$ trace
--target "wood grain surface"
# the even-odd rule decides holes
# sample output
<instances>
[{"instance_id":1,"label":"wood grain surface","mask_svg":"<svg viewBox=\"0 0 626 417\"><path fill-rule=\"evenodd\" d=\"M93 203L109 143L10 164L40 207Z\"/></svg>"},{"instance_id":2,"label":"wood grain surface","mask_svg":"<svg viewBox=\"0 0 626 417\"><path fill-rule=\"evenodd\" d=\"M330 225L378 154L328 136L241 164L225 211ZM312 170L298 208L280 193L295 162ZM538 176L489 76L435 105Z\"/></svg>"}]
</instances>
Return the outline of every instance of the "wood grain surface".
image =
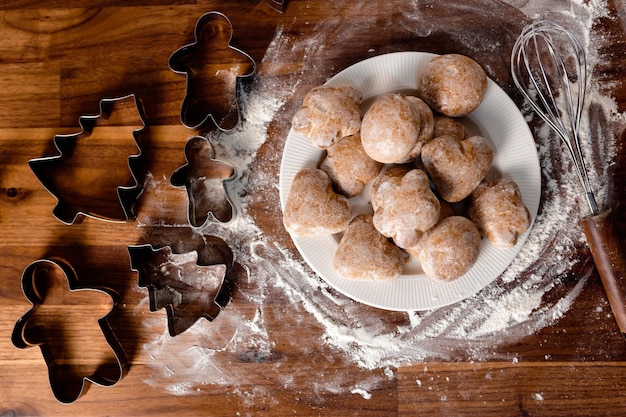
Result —
<instances>
[{"instance_id":1,"label":"wood grain surface","mask_svg":"<svg viewBox=\"0 0 626 417\"><path fill-rule=\"evenodd\" d=\"M198 238L188 225L186 192L163 180L186 163L183 146L191 135L216 135L217 128L189 129L181 123L180 111L186 92L185 77L170 70L167 60L176 50L193 42L195 22L207 11L220 11L232 21L232 44L256 61L256 73L240 93L288 91L266 127L267 140L260 146L245 174L253 185L238 197L246 199L246 210L264 235L268 253L283 250L298 262L301 258L282 225L277 185L282 151L293 115L306 92L348 66L373 56L396 51L456 52L472 56L520 107L522 102L509 77L510 49L520 29L531 20L521 9L534 2L474 0L451 2L397 0L321 2L290 0L283 14L262 1L130 0L5 0L0 5L0 417L77 415L86 416L194 415L219 416L293 415L312 416L626 416L626 341L617 327L583 237L563 250L565 258L577 260L558 277L560 292L547 294L545 299L571 293L582 278L585 284L562 316L551 318L545 326L531 319L519 325L531 329L518 338L493 335L478 342L424 336L415 340L431 353L401 364L378 367L360 366L350 351L330 344L327 329L304 301L289 296L285 287L257 279L253 272L262 265L270 269L275 255L258 255L247 282L241 282L230 303L213 322L201 319L198 330L234 323L234 317L258 318L263 325L258 337L269 342L269 350L256 350L252 339L245 348L215 350L221 333L211 330L204 341L199 330L168 337L166 311L150 312L147 289L138 287L136 271L131 270L127 246L150 243L156 245L176 241L193 248ZM30 263L46 258L62 258L73 267L84 288L110 287L119 297L108 320L129 361L123 380L109 388L92 384L80 399L68 405L59 403L51 391L48 369L39 348L17 349L11 339L16 323L32 306L22 292L21 275ZM51 215L57 202L29 168L28 160L54 154L53 136L79 132L79 116L99 114L99 100L135 94L141 101L147 127L139 142L144 163L141 180L158 184L145 188L135 207L137 220L117 224L90 218L68 226ZM622 0L609 0L593 6L559 1L548 14L577 13L595 6L591 37L602 40L594 58L593 85L614 103L615 120L626 113L626 6ZM626 243L625 131L607 121L595 133L614 137L615 144L604 201L614 209L621 244ZM331 291L328 296L339 320L357 323L360 316L399 330L414 324L415 316L367 307ZM171 389L179 371L167 372L167 349L157 350L161 342L181 353L202 350L215 355L213 365L205 364L181 391ZM73 322L72 360L92 369L106 355L88 322L83 327ZM58 304L54 314L87 320L108 304L100 295L92 303ZM323 297L309 268L298 263L310 278L296 280L298 294ZM115 138L128 137L128 129L116 126L103 128ZM435 326L452 310L443 309L430 315ZM557 235L544 237L546 249L561 245ZM237 253L252 242L228 240ZM179 366L193 368L193 357L181 355ZM76 187L87 189L93 184L78 177ZM286 280L302 272L284 268ZM245 292L263 294L259 304ZM381 350L394 348L393 337L387 346L371 346ZM542 127L534 119L530 124L536 133ZM563 228L577 228L577 217ZM352 326L355 334L368 330ZM551 197L544 188L543 203Z\"/></svg>"}]
</instances>

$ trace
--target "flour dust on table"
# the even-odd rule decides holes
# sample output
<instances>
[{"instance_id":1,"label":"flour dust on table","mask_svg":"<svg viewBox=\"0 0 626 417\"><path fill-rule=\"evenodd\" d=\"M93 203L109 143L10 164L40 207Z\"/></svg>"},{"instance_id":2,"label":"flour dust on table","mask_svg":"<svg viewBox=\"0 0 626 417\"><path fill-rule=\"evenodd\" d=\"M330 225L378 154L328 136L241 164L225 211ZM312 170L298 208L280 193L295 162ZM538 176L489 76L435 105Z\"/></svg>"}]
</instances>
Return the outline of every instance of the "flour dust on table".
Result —
<instances>
[{"instance_id":1,"label":"flour dust on table","mask_svg":"<svg viewBox=\"0 0 626 417\"><path fill-rule=\"evenodd\" d=\"M241 361L265 362L284 371L282 380L273 382L323 395L348 394L372 398L371 391L393 379L394 368L431 359L452 359L461 355L478 361L489 359L517 360L515 353L498 354L498 346L510 344L556 322L568 311L590 276L592 268L573 285L562 285L570 269L589 260L576 259L574 248L585 244L582 231L570 221L584 216L584 196L564 150L552 132L537 120L527 105L521 111L534 126L543 179L542 204L530 235L518 256L500 278L474 296L450 306L429 311L402 313L377 311L338 294L313 273L295 252L280 243L281 238L268 233L250 214L250 206L263 207L280 225L281 215L278 200L278 168L291 118L299 104L293 98L342 70L334 65L352 36L371 37L372 45L363 51L364 57L411 47L407 45L384 45L376 34L367 34L369 23L367 9L373 7L388 7L391 13L399 7L403 16L386 24L397 39L415 37L414 48L442 33L450 33L459 50L486 60L481 63L496 81L505 80L509 60L499 33L479 38L463 32L455 26L455 17L476 13L477 19L499 21L507 16L486 7L487 1L466 1L461 11L446 3L450 9L445 23L427 19L429 10L440 5L417 2L359 2L339 1L328 7L353 9L359 25L330 19L318 24L313 38L298 37L297 24L306 24L306 13L287 27L279 27L259 68L271 68L274 62L307 62L297 73L285 75L260 72L248 90L242 93L242 124L232 132L218 132L207 135L220 158L233 165L239 178L227 190L236 207L237 216L229 223L208 222L199 233L219 236L231 245L237 262L249 267L249 278L214 322L202 320L175 338L169 336L161 315L145 320L145 325L164 332L142 348L154 375L146 379L147 384L166 384L173 395L191 395L202 391L202 386L215 384L234 387L231 393L252 402L270 404L272 400L242 369ZM596 80L591 79L581 137L583 150L588 156L592 184L602 205L609 204L610 170L615 154L615 139L626 127L624 118ZM592 34L594 19L605 18L603 1L572 1L566 12L555 12L538 1L509 0L509 5L498 2L498 8L508 7L524 19L550 18L579 34L589 55L590 74L605 40ZM321 347L309 348L288 339L289 327L315 318L311 333L318 335ZM323 363L333 363L334 356L363 369L362 379L347 381L340 373L327 371ZM319 355L313 365L301 360L297 367L277 354L282 343L293 343L305 355ZM284 315L284 321L268 321L269 316ZM267 147L263 161L256 157L262 147ZM511 43L517 34L516 30L508 33Z\"/></svg>"}]
</instances>

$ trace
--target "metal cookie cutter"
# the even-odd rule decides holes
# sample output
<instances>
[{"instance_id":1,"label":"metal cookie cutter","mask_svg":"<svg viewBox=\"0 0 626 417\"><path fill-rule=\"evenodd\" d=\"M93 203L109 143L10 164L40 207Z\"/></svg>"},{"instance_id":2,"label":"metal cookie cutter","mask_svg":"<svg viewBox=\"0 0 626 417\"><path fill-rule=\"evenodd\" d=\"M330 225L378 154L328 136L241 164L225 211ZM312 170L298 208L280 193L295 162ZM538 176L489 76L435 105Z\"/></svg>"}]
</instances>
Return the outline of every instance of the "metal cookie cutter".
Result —
<instances>
[{"instance_id":1,"label":"metal cookie cutter","mask_svg":"<svg viewBox=\"0 0 626 417\"><path fill-rule=\"evenodd\" d=\"M271 7L275 10L280 12L283 13L286 9L288 0L264 0L264 3L268 4ZM258 1L260 0L256 0L256 3L260 2Z\"/></svg>"},{"instance_id":2,"label":"metal cookie cutter","mask_svg":"<svg viewBox=\"0 0 626 417\"><path fill-rule=\"evenodd\" d=\"M58 201L52 213L57 219L66 224L74 224L83 215L102 220L118 222L125 222L135 217L134 204L143 190L143 184L138 181L140 171L145 169L141 159L140 136L145 127L143 112L139 102L133 94L118 98L100 100L100 113L96 115L80 116L79 121L82 130L77 134L57 135L52 139L59 155L34 159L28 162L31 169L42 184Z\"/></svg>"},{"instance_id":3,"label":"metal cookie cutter","mask_svg":"<svg viewBox=\"0 0 626 417\"><path fill-rule=\"evenodd\" d=\"M233 253L223 240L214 236L202 236L203 243L198 245L196 250L179 253L175 253L170 245L156 249L150 244L128 247L132 270L138 271L138 286L148 289L150 305L150 310L154 312L162 308L166 309L168 320L168 329L171 336L175 336L185 331L202 317L212 322L230 301L238 278L242 271L241 266L234 262Z\"/></svg>"},{"instance_id":4,"label":"metal cookie cutter","mask_svg":"<svg viewBox=\"0 0 626 417\"><path fill-rule=\"evenodd\" d=\"M12 334L12 341L15 346L22 349L39 346L48 368L49 378L52 392L60 403L72 403L85 393L90 382L103 386L112 386L121 380L127 372L128 363L123 349L107 320L117 302L118 295L111 290L100 288L84 288L80 286L74 270L65 261L50 259L43 259L31 263L24 271L22 277L22 286L24 294L33 307L17 321ZM111 308L91 323L84 321L85 312L82 308L78 313L76 307L87 304L90 310L113 304ZM91 354L95 361L86 361L82 359ZM85 352L86 341L94 351Z\"/></svg>"},{"instance_id":5,"label":"metal cookie cutter","mask_svg":"<svg viewBox=\"0 0 626 417\"><path fill-rule=\"evenodd\" d=\"M236 127L240 119L240 115L238 99L240 87L238 81L245 79L251 79L255 72L256 64L249 55L231 45L233 29L230 20L222 13L213 11L205 14L198 21L195 28L195 42L182 47L173 53L169 59L169 66L172 71L187 76L187 88L181 111L181 121L187 128L198 129L210 120L221 130L230 130Z\"/></svg>"},{"instance_id":6,"label":"metal cookie cutter","mask_svg":"<svg viewBox=\"0 0 626 417\"><path fill-rule=\"evenodd\" d=\"M189 202L188 219L191 225L195 227L201 227L211 217L220 222L229 222L234 215L234 208L228 197L223 182L232 180L236 177L233 166L225 162L214 159L214 150L207 138L199 136L194 136L187 141L185 149L186 164L174 171L170 180L173 186L186 188Z\"/></svg>"}]
</instances>

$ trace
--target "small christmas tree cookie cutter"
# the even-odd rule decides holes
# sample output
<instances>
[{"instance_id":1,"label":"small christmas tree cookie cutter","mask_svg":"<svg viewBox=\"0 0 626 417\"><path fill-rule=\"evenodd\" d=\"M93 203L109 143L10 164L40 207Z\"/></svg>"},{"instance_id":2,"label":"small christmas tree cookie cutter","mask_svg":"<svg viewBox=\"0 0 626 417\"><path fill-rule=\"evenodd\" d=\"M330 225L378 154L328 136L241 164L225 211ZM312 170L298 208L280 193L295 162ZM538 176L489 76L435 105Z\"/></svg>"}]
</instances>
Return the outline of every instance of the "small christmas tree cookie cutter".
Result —
<instances>
[{"instance_id":1,"label":"small christmas tree cookie cutter","mask_svg":"<svg viewBox=\"0 0 626 417\"><path fill-rule=\"evenodd\" d=\"M164 308L167 313L169 334L175 336L185 331L202 318L212 322L230 301L238 275L241 271L241 266L234 261L234 256L225 241L215 236L203 236L204 247L184 253L178 253L167 245L156 248L150 244L132 246L128 247L132 270L138 272L138 287L147 288L150 304L150 310L154 312ZM210 261L200 263L200 258Z\"/></svg>"},{"instance_id":2,"label":"small christmas tree cookie cutter","mask_svg":"<svg viewBox=\"0 0 626 417\"><path fill-rule=\"evenodd\" d=\"M143 188L139 173L145 170L140 144L140 137L146 125L144 120L143 111L137 98L133 94L122 97L107 99L102 99L99 104L100 112L96 115L84 115L79 118L80 132L75 134L56 135L53 139L58 155L32 159L28 162L31 169L43 186L58 200L52 213L60 221L66 224L78 223L80 215L107 221L118 222L125 222L135 218L134 205ZM131 154L117 155L123 147L117 143L119 132L113 137L103 138L93 134L95 130L100 128L113 129L132 128L132 142L126 140L123 144ZM106 183L114 180L117 176L124 177L126 184ZM105 187L109 193L105 196L98 194ZM133 122L129 125L129 116Z\"/></svg>"}]
</instances>

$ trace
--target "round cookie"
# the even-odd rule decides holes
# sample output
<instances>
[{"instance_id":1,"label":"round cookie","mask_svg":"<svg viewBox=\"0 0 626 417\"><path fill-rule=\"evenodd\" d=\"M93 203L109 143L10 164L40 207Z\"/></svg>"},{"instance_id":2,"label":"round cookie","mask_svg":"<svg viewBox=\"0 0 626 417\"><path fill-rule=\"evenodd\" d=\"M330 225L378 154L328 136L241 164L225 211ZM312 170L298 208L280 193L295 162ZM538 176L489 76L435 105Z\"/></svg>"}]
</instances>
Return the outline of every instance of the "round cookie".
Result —
<instances>
[{"instance_id":1,"label":"round cookie","mask_svg":"<svg viewBox=\"0 0 626 417\"><path fill-rule=\"evenodd\" d=\"M452 205L444 200L439 200L440 208L439 217L437 223L441 222L445 218L455 215L454 209ZM410 255L417 259L419 257L419 253L421 249L421 243L423 239L419 238L421 239L415 245L408 247L402 248Z\"/></svg>"},{"instance_id":2,"label":"round cookie","mask_svg":"<svg viewBox=\"0 0 626 417\"><path fill-rule=\"evenodd\" d=\"M462 122L458 119L438 114L437 113L434 117L434 121L433 138L444 136L451 136L460 141L466 138L465 128Z\"/></svg>"},{"instance_id":3,"label":"round cookie","mask_svg":"<svg viewBox=\"0 0 626 417\"><path fill-rule=\"evenodd\" d=\"M331 179L337 191L349 198L360 194L366 184L376 177L380 172L382 168L382 164L371 159L365 152L362 146L359 133L351 136L344 138L327 150L327 155L320 165L320 169L327 173Z\"/></svg>"},{"instance_id":4,"label":"round cookie","mask_svg":"<svg viewBox=\"0 0 626 417\"><path fill-rule=\"evenodd\" d=\"M350 86L340 87L319 86L312 89L305 96L301 109L295 113L292 123L292 127L294 131L309 138L314 146L320 149L326 149L332 146L342 138L355 134L359 131L361 122L361 113L359 105L361 101L361 93L355 88Z\"/></svg>"},{"instance_id":5,"label":"round cookie","mask_svg":"<svg viewBox=\"0 0 626 417\"><path fill-rule=\"evenodd\" d=\"M419 77L418 87L420 96L431 108L444 115L452 117L464 116L470 113L480 105L487 89L488 83L486 73L477 62L466 56L458 54L448 54L436 57L427 63Z\"/></svg>"},{"instance_id":6,"label":"round cookie","mask_svg":"<svg viewBox=\"0 0 626 417\"><path fill-rule=\"evenodd\" d=\"M425 233L420 244L418 259L426 275L431 278L443 281L452 281L457 279L467 272L474 264L478 258L480 250L481 238L477 228L469 219L461 216L451 216L444 219L433 228Z\"/></svg>"},{"instance_id":7,"label":"round cookie","mask_svg":"<svg viewBox=\"0 0 626 417\"><path fill-rule=\"evenodd\" d=\"M517 184L512 180L504 178L489 182L482 182L474 191L471 196L468 212L470 219L474 222L482 236L486 236L495 247L504 249L513 247L517 243L518 237L530 227L531 221L530 213L524 204Z\"/></svg>"},{"instance_id":8,"label":"round cookie","mask_svg":"<svg viewBox=\"0 0 626 417\"><path fill-rule=\"evenodd\" d=\"M361 126L361 138L364 151L373 159L381 163L399 163L403 162L416 145L420 131L420 115L413 104L409 101L405 95L397 93L398 94L388 94L378 98L366 112L363 118Z\"/></svg>"},{"instance_id":9,"label":"round cookie","mask_svg":"<svg viewBox=\"0 0 626 417\"><path fill-rule=\"evenodd\" d=\"M288 196L283 215L283 224L288 232L297 236L308 236L338 233L344 231L348 226L351 216L351 208L348 200L345 196L337 194L333 191L331 180L325 172L318 169L307 168L298 172L295 176Z\"/></svg>"},{"instance_id":10,"label":"round cookie","mask_svg":"<svg viewBox=\"0 0 626 417\"><path fill-rule=\"evenodd\" d=\"M402 274L404 266L404 256L401 250L377 231L373 224L372 216L368 214L362 214L354 217L339 243L333 259L333 267L340 276L348 279L382 281L393 281Z\"/></svg>"},{"instance_id":11,"label":"round cookie","mask_svg":"<svg viewBox=\"0 0 626 417\"><path fill-rule=\"evenodd\" d=\"M407 96L407 100L413 105L420 118L420 129L416 144L407 155L401 163L407 163L415 160L420 156L421 150L424 144L433 138L435 118L431 109L421 98L413 96Z\"/></svg>"}]
</instances>

